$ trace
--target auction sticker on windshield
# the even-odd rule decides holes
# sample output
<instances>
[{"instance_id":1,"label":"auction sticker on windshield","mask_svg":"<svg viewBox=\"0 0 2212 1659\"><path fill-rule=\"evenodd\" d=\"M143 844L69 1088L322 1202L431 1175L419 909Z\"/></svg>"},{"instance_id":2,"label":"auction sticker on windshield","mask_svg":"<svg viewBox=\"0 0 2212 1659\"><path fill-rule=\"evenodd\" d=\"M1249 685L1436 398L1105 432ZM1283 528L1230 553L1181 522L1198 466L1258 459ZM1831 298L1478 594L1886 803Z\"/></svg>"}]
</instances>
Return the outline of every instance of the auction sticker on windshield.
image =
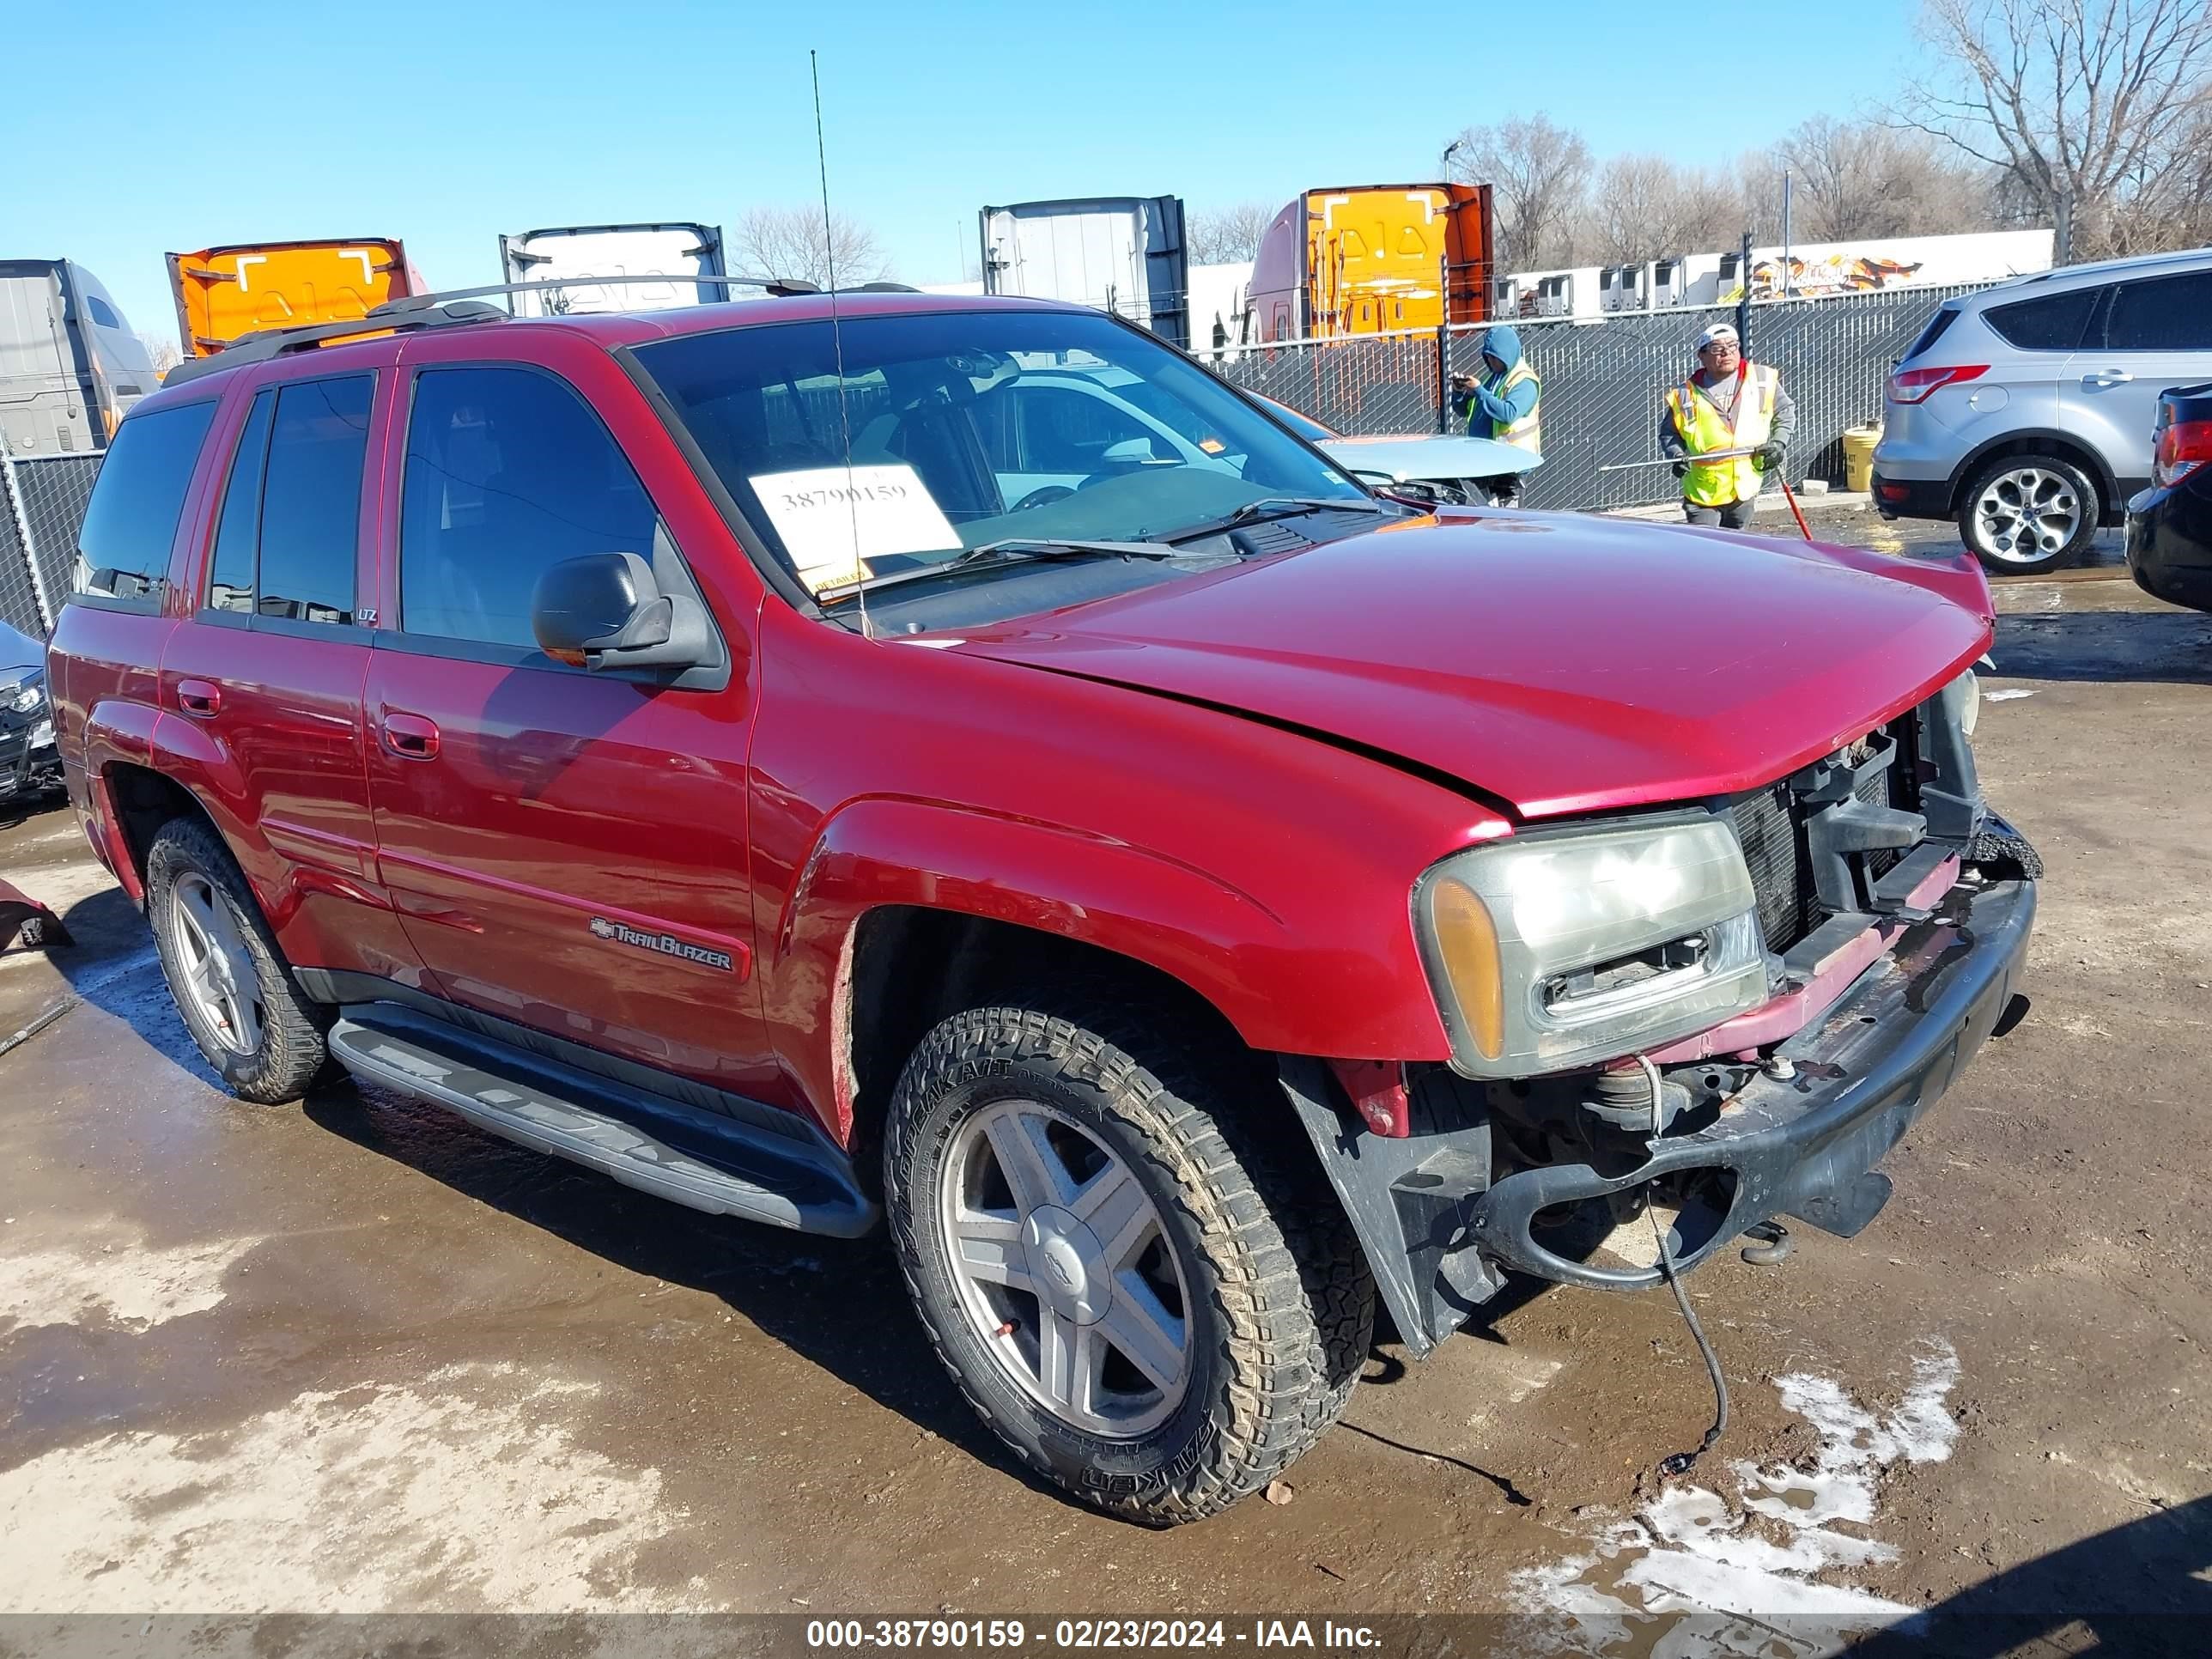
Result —
<instances>
[{"instance_id":1,"label":"auction sticker on windshield","mask_svg":"<svg viewBox=\"0 0 2212 1659\"><path fill-rule=\"evenodd\" d=\"M823 468L752 476L749 481L779 533L801 580L814 592L860 580L866 574L863 560L959 547L959 538L912 467L902 464Z\"/></svg>"}]
</instances>

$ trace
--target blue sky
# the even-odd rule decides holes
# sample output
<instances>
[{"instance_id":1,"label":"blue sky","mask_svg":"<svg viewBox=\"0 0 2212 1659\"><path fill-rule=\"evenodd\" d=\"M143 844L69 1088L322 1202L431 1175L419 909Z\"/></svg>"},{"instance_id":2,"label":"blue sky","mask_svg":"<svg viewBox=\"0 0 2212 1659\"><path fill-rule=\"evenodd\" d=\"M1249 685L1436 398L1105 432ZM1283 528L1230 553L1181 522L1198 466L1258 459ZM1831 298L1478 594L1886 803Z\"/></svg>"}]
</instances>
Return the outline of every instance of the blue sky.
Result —
<instances>
[{"instance_id":1,"label":"blue sky","mask_svg":"<svg viewBox=\"0 0 2212 1659\"><path fill-rule=\"evenodd\" d=\"M1656 0L1563 0L1549 5L1196 4L1183 8L1008 3L779 4L559 0L444 5L103 0L95 44L80 8L25 3L10 8L9 97L0 100L0 257L71 257L99 275L142 332L173 332L162 253L234 241L397 234L436 288L497 281L497 234L556 224L688 218L732 226L749 206L811 204L817 190L806 50L821 50L833 205L877 231L903 281L957 281L975 256L976 209L988 203L1096 194L1180 194L1192 210L1254 198L1279 204L1304 186L1431 178L1443 143L1464 125L1536 108L1583 132L1597 152L1654 149L1698 164L1723 161L1819 112L1844 115L1890 94L1907 59L1913 0L1813 7L1706 0L1690 19Z\"/></svg>"}]
</instances>

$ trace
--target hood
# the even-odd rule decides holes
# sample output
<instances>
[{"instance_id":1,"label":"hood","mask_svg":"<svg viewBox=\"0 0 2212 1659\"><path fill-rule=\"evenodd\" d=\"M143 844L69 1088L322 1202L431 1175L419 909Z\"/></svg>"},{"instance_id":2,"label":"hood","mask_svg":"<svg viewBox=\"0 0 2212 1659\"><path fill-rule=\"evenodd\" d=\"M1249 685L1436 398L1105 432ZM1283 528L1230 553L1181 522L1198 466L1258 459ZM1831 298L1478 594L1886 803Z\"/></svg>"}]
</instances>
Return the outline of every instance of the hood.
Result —
<instances>
[{"instance_id":1,"label":"hood","mask_svg":"<svg viewBox=\"0 0 2212 1659\"><path fill-rule=\"evenodd\" d=\"M1495 356L1509 372L1522 358L1522 346L1516 330L1510 325L1497 325L1489 328L1482 337L1480 350L1485 356Z\"/></svg>"},{"instance_id":2,"label":"hood","mask_svg":"<svg viewBox=\"0 0 2212 1659\"><path fill-rule=\"evenodd\" d=\"M1492 439L1462 435L1385 435L1330 438L1316 441L1324 453L1354 473L1383 476L1395 482L1492 477L1525 473L1540 464L1540 457L1525 448Z\"/></svg>"},{"instance_id":3,"label":"hood","mask_svg":"<svg viewBox=\"0 0 2212 1659\"><path fill-rule=\"evenodd\" d=\"M20 679L21 671L43 668L46 659L46 647L4 622L0 622L0 678Z\"/></svg>"},{"instance_id":4,"label":"hood","mask_svg":"<svg viewBox=\"0 0 2212 1659\"><path fill-rule=\"evenodd\" d=\"M1306 729L1460 780L1526 818L1610 810L1732 793L1769 781L1837 748L1927 696L1986 650L1991 627L1987 587L1977 568L1567 514L1449 513L986 630L952 649L1195 701Z\"/></svg>"}]
</instances>

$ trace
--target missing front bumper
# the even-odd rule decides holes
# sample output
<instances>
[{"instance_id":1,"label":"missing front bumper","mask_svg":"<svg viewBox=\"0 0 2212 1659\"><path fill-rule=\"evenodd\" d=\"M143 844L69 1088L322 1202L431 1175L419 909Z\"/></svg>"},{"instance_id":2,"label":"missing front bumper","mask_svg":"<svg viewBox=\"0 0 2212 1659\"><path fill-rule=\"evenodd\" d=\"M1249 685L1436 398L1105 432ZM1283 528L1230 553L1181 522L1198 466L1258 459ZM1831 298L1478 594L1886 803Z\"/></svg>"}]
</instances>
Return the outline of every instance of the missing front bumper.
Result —
<instances>
[{"instance_id":1,"label":"missing front bumper","mask_svg":"<svg viewBox=\"0 0 2212 1659\"><path fill-rule=\"evenodd\" d=\"M1522 1170L1500 1180L1479 1199L1470 1216L1470 1243L1506 1267L1559 1282L1614 1290L1641 1290L1663 1282L1656 1267L1603 1267L1559 1255L1533 1236L1537 1216L1555 1206L1632 1190L1663 1177L1711 1174L1706 1187L1726 1206L1709 1214L1686 1208L1668 1244L1678 1268L1695 1266L1756 1222L1784 1214L1844 1237L1863 1230L1887 1202L1891 1184L1873 1168L1936 1101L1998 1024L2015 992L2033 921L2035 884L2021 880L1954 890L1940 918L1913 927L1816 1022L1776 1048L1795 1075L1759 1078L1730 1098L1717 1121L1694 1133L1660 1139L1644 1164L1610 1177L1583 1164Z\"/></svg>"},{"instance_id":2,"label":"missing front bumper","mask_svg":"<svg viewBox=\"0 0 2212 1659\"><path fill-rule=\"evenodd\" d=\"M1887 1200L1890 1184L1874 1167L1936 1101L2002 1018L2016 992L2036 910L2035 883L2021 879L1954 886L1933 919L1913 925L1816 1020L1772 1051L1790 1062L1790 1078L1759 1077L1728 1099L1717 1120L1694 1132L1657 1138L1641 1163L1607 1172L1579 1162L1524 1169L1492 1182L1486 1124L1394 1140L1358 1133L1331 1104L1317 1062L1285 1060L1283 1079L1366 1247L1381 1294L1409 1346L1425 1353L1495 1286L1497 1268L1593 1288L1635 1291L1663 1283L1656 1267L1601 1267L1564 1255L1539 1241L1538 1218L1547 1212L1665 1182L1691 1192L1668 1243L1678 1270L1697 1265L1759 1221L1784 1214L1846 1237L1865 1227Z\"/></svg>"}]
</instances>

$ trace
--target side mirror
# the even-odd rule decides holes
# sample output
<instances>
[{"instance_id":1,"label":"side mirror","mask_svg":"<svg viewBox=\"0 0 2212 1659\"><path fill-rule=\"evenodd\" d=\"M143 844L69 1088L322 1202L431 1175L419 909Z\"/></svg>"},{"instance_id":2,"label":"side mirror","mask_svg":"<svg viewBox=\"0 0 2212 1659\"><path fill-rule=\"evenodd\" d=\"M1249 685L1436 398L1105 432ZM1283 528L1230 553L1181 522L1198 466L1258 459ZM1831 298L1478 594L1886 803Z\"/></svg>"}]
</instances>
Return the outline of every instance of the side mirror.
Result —
<instances>
[{"instance_id":1,"label":"side mirror","mask_svg":"<svg viewBox=\"0 0 2212 1659\"><path fill-rule=\"evenodd\" d=\"M1103 451L1101 460L1114 465L1139 465L1148 463L1155 459L1152 443L1149 437L1127 440L1109 446Z\"/></svg>"},{"instance_id":2,"label":"side mirror","mask_svg":"<svg viewBox=\"0 0 2212 1659\"><path fill-rule=\"evenodd\" d=\"M687 595L663 595L647 561L631 551L585 555L560 562L542 573L534 591L531 611L533 635L548 657L595 671L634 667L688 668L712 661L714 656L712 632L702 606Z\"/></svg>"}]
</instances>

